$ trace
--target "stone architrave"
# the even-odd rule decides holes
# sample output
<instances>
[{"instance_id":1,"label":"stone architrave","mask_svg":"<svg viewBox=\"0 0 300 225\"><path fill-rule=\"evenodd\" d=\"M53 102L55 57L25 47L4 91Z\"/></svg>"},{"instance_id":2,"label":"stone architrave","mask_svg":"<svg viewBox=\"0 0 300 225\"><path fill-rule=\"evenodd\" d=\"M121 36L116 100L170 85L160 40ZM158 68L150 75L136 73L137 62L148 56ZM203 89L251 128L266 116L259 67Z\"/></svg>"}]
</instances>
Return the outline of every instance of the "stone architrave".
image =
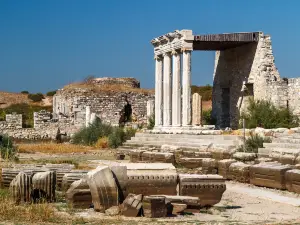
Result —
<instances>
[{"instance_id":1,"label":"stone architrave","mask_svg":"<svg viewBox=\"0 0 300 225\"><path fill-rule=\"evenodd\" d=\"M91 117L91 111L90 106L86 106L86 121L85 119L86 124L85 124L87 128L89 126Z\"/></svg>"},{"instance_id":2,"label":"stone architrave","mask_svg":"<svg viewBox=\"0 0 300 225\"><path fill-rule=\"evenodd\" d=\"M170 52L168 52L164 54L163 63L163 126L170 126L172 123L172 97L172 87L171 83L172 77L172 60Z\"/></svg>"},{"instance_id":3,"label":"stone architrave","mask_svg":"<svg viewBox=\"0 0 300 225\"><path fill-rule=\"evenodd\" d=\"M87 173L87 177L86 178L91 191L92 199L94 206L94 210L96 211L105 212L105 210L113 206L117 206L119 204L118 197L118 189L112 172L108 166L99 166L98 168Z\"/></svg>"},{"instance_id":4,"label":"stone architrave","mask_svg":"<svg viewBox=\"0 0 300 225\"><path fill-rule=\"evenodd\" d=\"M192 97L192 125L193 125L197 126L202 125L202 96L199 95L199 93L194 93Z\"/></svg>"},{"instance_id":5,"label":"stone architrave","mask_svg":"<svg viewBox=\"0 0 300 225\"><path fill-rule=\"evenodd\" d=\"M154 113L154 100L148 100L147 103L147 118L151 117Z\"/></svg>"}]
</instances>

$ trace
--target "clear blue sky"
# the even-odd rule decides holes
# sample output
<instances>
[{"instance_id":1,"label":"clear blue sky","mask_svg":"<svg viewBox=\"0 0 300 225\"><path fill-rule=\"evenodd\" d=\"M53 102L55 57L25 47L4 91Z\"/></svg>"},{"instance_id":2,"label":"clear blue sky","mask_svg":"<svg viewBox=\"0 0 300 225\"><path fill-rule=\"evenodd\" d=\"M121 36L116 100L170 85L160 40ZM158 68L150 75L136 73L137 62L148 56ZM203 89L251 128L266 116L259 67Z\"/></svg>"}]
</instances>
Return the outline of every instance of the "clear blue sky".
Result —
<instances>
[{"instance_id":1,"label":"clear blue sky","mask_svg":"<svg viewBox=\"0 0 300 225\"><path fill-rule=\"evenodd\" d=\"M253 31L261 31L271 35L276 64L282 77L295 77L300 76L299 68L300 38L300 1L296 0L225 0L122 0L0 0L0 90L16 92L27 90L31 92L45 92L59 88L71 82L79 81L89 75L93 75L97 77L134 77L140 80L142 87L154 88L154 72L153 49L150 43L150 39L177 29L192 29L196 34ZM193 52L192 61L192 82L196 85L211 84L214 60L214 52L198 52Z\"/></svg>"}]
</instances>

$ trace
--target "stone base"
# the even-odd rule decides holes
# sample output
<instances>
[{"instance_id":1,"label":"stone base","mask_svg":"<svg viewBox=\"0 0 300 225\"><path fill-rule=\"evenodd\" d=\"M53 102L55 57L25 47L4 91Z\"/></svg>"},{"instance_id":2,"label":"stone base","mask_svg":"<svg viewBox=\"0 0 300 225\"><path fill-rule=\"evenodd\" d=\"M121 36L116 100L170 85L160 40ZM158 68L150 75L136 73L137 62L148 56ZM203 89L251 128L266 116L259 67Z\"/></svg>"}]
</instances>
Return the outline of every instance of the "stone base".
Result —
<instances>
[{"instance_id":1,"label":"stone base","mask_svg":"<svg viewBox=\"0 0 300 225\"><path fill-rule=\"evenodd\" d=\"M218 135L223 133L223 131L219 130L214 130L216 126L212 125L197 126L191 125L187 125L189 126L158 126L153 128L155 129L151 130L150 130L145 131L149 133L162 134L192 134L196 135L205 134L214 134Z\"/></svg>"}]
</instances>

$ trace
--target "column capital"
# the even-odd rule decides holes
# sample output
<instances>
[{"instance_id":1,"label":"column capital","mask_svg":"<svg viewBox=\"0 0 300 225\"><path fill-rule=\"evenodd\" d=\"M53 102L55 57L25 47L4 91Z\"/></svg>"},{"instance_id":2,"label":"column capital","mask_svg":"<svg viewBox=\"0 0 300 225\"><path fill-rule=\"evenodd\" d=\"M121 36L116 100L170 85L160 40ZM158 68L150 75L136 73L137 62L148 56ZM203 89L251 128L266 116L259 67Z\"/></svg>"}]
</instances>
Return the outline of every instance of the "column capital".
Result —
<instances>
[{"instance_id":1,"label":"column capital","mask_svg":"<svg viewBox=\"0 0 300 225\"><path fill-rule=\"evenodd\" d=\"M180 54L180 49L178 49L174 50L176 49L172 50L171 54L173 55L177 55Z\"/></svg>"},{"instance_id":2,"label":"column capital","mask_svg":"<svg viewBox=\"0 0 300 225\"><path fill-rule=\"evenodd\" d=\"M154 60L161 60L162 59L162 55L154 55Z\"/></svg>"},{"instance_id":3,"label":"column capital","mask_svg":"<svg viewBox=\"0 0 300 225\"><path fill-rule=\"evenodd\" d=\"M193 50L190 48L181 48L181 50L180 48L181 52L191 52Z\"/></svg>"},{"instance_id":4,"label":"column capital","mask_svg":"<svg viewBox=\"0 0 300 225\"><path fill-rule=\"evenodd\" d=\"M163 53L163 56L170 56L171 54L171 52L167 52Z\"/></svg>"}]
</instances>

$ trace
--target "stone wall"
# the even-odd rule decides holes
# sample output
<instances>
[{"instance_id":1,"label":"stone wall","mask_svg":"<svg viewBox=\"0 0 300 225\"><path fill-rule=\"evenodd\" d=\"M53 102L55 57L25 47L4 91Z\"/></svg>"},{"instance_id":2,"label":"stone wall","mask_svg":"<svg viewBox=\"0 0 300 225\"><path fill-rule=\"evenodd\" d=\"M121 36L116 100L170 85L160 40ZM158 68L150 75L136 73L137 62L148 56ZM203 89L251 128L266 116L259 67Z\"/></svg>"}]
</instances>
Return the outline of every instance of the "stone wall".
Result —
<instances>
[{"instance_id":1,"label":"stone wall","mask_svg":"<svg viewBox=\"0 0 300 225\"><path fill-rule=\"evenodd\" d=\"M22 128L22 116L21 114L17 114L13 113L14 114L7 114L6 116L6 120L4 121L0 121L0 129L17 129Z\"/></svg>"},{"instance_id":2,"label":"stone wall","mask_svg":"<svg viewBox=\"0 0 300 225\"><path fill-rule=\"evenodd\" d=\"M270 89L275 85L274 92L279 92L281 96L286 96L285 86L284 82L277 85L281 82L279 73L275 65L270 36L259 33L259 42L246 44L238 47L216 52L213 89L213 115L217 121L216 127L226 128L225 127L237 128L239 123L239 116L241 111L246 108L249 97L254 96L254 99L269 99L275 103L275 104L284 105L284 97L282 99L276 95L278 94L270 96ZM243 86L247 87L247 91L243 91L244 87Z\"/></svg>"},{"instance_id":3,"label":"stone wall","mask_svg":"<svg viewBox=\"0 0 300 225\"><path fill-rule=\"evenodd\" d=\"M105 85L120 85L124 87L136 88L140 88L140 83L137 79L133 78L114 78L104 77L102 78L96 78L91 80L91 83L96 84L100 86Z\"/></svg>"}]
</instances>

